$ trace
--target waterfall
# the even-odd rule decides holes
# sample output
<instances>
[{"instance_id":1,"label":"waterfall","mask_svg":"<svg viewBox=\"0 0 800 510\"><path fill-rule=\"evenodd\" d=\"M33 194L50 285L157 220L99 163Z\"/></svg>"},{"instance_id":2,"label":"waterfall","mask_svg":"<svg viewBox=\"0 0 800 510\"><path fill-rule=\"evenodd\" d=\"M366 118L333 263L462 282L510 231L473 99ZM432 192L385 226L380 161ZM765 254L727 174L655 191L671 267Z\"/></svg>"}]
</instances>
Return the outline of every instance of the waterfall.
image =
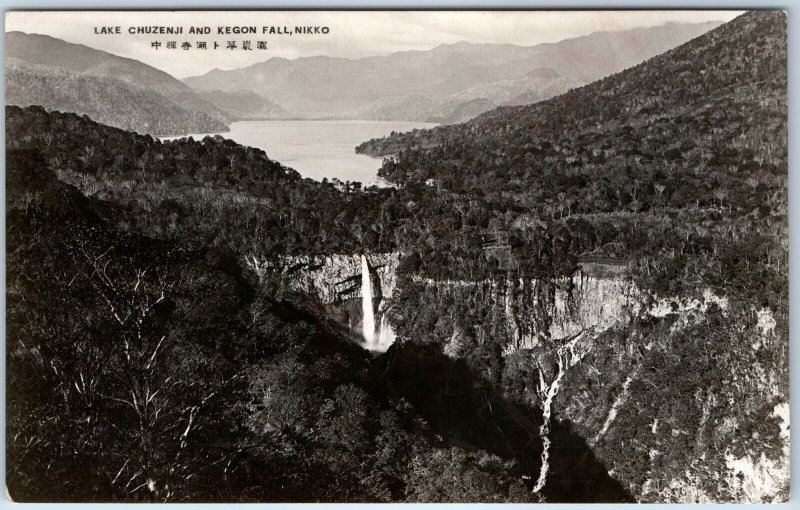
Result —
<instances>
[{"instance_id":1,"label":"waterfall","mask_svg":"<svg viewBox=\"0 0 800 510\"><path fill-rule=\"evenodd\" d=\"M548 385L545 380L543 370L536 364L539 375L539 392L542 403L543 421L539 432L543 445L540 473L533 492L538 493L544 488L549 470L549 451L551 444L549 436L550 432L550 425L553 401L558 392L561 380L564 374L564 352L560 348L557 352L557 357L558 371L554 381Z\"/></svg>"},{"instance_id":2,"label":"waterfall","mask_svg":"<svg viewBox=\"0 0 800 510\"><path fill-rule=\"evenodd\" d=\"M380 326L377 343L375 350L384 352L394 343L396 336L385 314L382 314L380 321Z\"/></svg>"},{"instance_id":3,"label":"waterfall","mask_svg":"<svg viewBox=\"0 0 800 510\"><path fill-rule=\"evenodd\" d=\"M373 306L372 287L369 269L369 265L366 256L362 254L361 258L362 272L362 308L363 314L362 329L364 339L368 348L373 349L375 342L376 325Z\"/></svg>"},{"instance_id":4,"label":"waterfall","mask_svg":"<svg viewBox=\"0 0 800 510\"><path fill-rule=\"evenodd\" d=\"M548 384L545 379L544 370L539 366L534 356L534 364L537 370L539 377L538 391L542 404L543 421L539 431L543 445L540 472L533 492L539 493L545 486L550 465L549 462L551 441L549 436L553 401L558 393L561 381L567 370L579 362L588 352L576 353L575 348L578 342L587 330L583 330L556 350L557 372L552 382Z\"/></svg>"},{"instance_id":5,"label":"waterfall","mask_svg":"<svg viewBox=\"0 0 800 510\"><path fill-rule=\"evenodd\" d=\"M513 290L513 285L512 280L508 279L506 283L505 298L504 296L505 304L504 313L509 328L511 339L509 343L515 348L519 348L520 334L520 329L517 323L516 317L512 308Z\"/></svg>"}]
</instances>

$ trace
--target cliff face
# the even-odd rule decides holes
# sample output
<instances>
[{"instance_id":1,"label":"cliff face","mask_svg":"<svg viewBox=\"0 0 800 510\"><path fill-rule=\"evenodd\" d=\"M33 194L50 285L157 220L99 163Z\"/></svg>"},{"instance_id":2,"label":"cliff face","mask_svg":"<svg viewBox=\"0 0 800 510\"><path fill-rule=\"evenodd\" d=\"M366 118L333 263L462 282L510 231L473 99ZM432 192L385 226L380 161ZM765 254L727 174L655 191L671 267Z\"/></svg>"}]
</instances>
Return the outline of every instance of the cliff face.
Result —
<instances>
[{"instance_id":1,"label":"cliff face","mask_svg":"<svg viewBox=\"0 0 800 510\"><path fill-rule=\"evenodd\" d=\"M322 304L331 304L351 299L358 299L362 298L361 283L362 271L361 254L336 254L332 255L317 255L282 257L276 260L259 260L250 256L246 260L247 265L262 280L268 277L277 278L282 285L289 289L317 297ZM399 262L399 253L365 254L369 264L374 297L384 301L392 298L397 285L397 269Z\"/></svg>"},{"instance_id":2,"label":"cliff face","mask_svg":"<svg viewBox=\"0 0 800 510\"><path fill-rule=\"evenodd\" d=\"M400 255L396 252L375 254L347 254L283 257L272 260L260 260L251 256L246 259L246 266L256 274L263 285L275 285L278 289L301 293L312 298L327 317L339 325L342 331L371 351L384 352L394 343L396 336L387 313L397 286L397 270Z\"/></svg>"},{"instance_id":3,"label":"cliff face","mask_svg":"<svg viewBox=\"0 0 800 510\"><path fill-rule=\"evenodd\" d=\"M598 271L595 267L553 280L438 281L414 275L398 275L399 253L367 255L375 314L384 351L394 340L394 326L403 342L439 343L444 354L480 368L482 377L501 386L509 397L529 405L533 413L542 413L546 424L540 431L542 445L550 445L550 422L564 423L586 440L595 455L638 501L705 502L755 502L783 500L788 486L788 419L783 356L787 355L779 338L788 331L788 317L778 317L768 308L755 309L747 302L732 302L708 289L699 289L695 295L660 299L637 287L626 271ZM264 280L271 278L287 289L317 297L327 314L363 342L361 254L348 255L289 257L274 261L247 260L250 268ZM546 450L536 487L545 487L556 450Z\"/></svg>"},{"instance_id":4,"label":"cliff face","mask_svg":"<svg viewBox=\"0 0 800 510\"><path fill-rule=\"evenodd\" d=\"M637 287L628 275L579 272L570 277L552 280L440 281L416 277L402 280L396 323L401 337L416 341L437 341L449 357L476 361L485 378L503 386L511 397L525 402L549 419L567 423L588 442L596 456L639 502L756 502L781 501L788 493L788 419L783 356L788 355L779 338L788 332L788 317L776 317L769 308L754 309L751 303L734 301L703 288L694 295L660 299ZM438 316L427 312L424 303L437 303ZM542 430L542 443L549 444L548 430ZM496 364L485 362L490 356L498 356ZM414 294L416 303L407 301L408 294Z\"/></svg>"},{"instance_id":5,"label":"cliff face","mask_svg":"<svg viewBox=\"0 0 800 510\"><path fill-rule=\"evenodd\" d=\"M571 277L551 282L534 280L530 281L506 282L502 298L504 313L509 324L510 336L505 352L510 353L520 349L535 348L543 339L562 339L573 336L590 329L605 330L621 322L628 321L642 308L642 295L625 277L599 277L579 271Z\"/></svg>"}]
</instances>

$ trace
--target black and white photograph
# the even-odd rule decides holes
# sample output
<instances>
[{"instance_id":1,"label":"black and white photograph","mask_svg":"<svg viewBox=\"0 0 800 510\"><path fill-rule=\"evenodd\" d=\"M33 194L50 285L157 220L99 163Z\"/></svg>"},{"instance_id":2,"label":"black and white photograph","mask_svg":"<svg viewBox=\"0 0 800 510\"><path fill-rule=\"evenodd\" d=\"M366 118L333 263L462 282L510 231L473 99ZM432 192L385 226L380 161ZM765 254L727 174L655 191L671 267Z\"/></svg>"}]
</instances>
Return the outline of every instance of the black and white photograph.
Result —
<instances>
[{"instance_id":1,"label":"black and white photograph","mask_svg":"<svg viewBox=\"0 0 800 510\"><path fill-rule=\"evenodd\" d=\"M594 10L8 10L5 19L5 502L61 503L785 503L790 495L789 300L787 10L612 10Z\"/></svg>"}]
</instances>

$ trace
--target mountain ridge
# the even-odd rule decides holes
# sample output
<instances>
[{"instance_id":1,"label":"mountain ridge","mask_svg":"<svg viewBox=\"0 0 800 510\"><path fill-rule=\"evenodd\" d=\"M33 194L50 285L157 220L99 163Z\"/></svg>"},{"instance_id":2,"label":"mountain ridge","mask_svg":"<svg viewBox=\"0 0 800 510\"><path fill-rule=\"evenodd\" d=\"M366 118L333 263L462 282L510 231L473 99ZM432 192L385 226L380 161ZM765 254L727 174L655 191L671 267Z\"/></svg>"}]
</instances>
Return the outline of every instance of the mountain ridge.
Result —
<instances>
[{"instance_id":1,"label":"mountain ridge","mask_svg":"<svg viewBox=\"0 0 800 510\"><path fill-rule=\"evenodd\" d=\"M457 101L457 96L470 88L507 80L521 81L520 86L524 86L525 76L534 69L547 67L568 83L549 92L546 98L565 92L574 84L581 84L618 71L688 40L718 25L714 21L694 24L677 24L618 32L599 32L559 42L530 46L499 44L469 43L438 46L430 50L413 50L353 59L327 56L302 57L292 60L276 57L230 71L216 69L202 75L184 78L183 82L198 90L247 90L262 95L298 117L363 118L363 113L380 107L385 113L386 98L424 96L436 103L437 109L451 102L455 105L480 98L471 97ZM496 97L482 96L497 105L525 96L525 90L512 95ZM420 113L411 118L404 116L402 120L432 121L431 114ZM403 105L397 104L395 116L399 121ZM434 115L445 118L449 111ZM538 99L540 94L527 94Z\"/></svg>"},{"instance_id":2,"label":"mountain ridge","mask_svg":"<svg viewBox=\"0 0 800 510\"><path fill-rule=\"evenodd\" d=\"M94 119L110 125L156 135L164 135L191 132L214 132L227 131L227 116L222 110L202 98L189 87L167 73L140 61L45 35L13 31L6 34L7 103L22 106L38 104L52 110L63 110L92 115ZM84 96L84 89L91 88L92 100Z\"/></svg>"}]
</instances>

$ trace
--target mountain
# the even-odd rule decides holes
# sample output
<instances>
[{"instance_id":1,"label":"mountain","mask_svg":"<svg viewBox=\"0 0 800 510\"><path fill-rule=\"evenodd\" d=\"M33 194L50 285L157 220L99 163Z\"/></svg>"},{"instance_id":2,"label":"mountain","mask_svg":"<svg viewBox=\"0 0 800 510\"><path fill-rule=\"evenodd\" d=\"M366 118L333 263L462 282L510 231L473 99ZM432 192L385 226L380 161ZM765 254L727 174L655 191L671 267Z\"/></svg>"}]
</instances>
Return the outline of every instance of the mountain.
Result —
<instances>
[{"instance_id":1,"label":"mountain","mask_svg":"<svg viewBox=\"0 0 800 510\"><path fill-rule=\"evenodd\" d=\"M495 108L496 104L485 98L481 97L476 99L468 100L456 106L452 110L441 117L438 121L441 124L454 124L464 122L484 112Z\"/></svg>"},{"instance_id":2,"label":"mountain","mask_svg":"<svg viewBox=\"0 0 800 510\"><path fill-rule=\"evenodd\" d=\"M261 120L279 118L285 118L289 115L282 107L251 91L231 92L226 92L218 90L211 91L199 92L198 94L201 98L215 106L226 113L231 121L246 120Z\"/></svg>"},{"instance_id":3,"label":"mountain","mask_svg":"<svg viewBox=\"0 0 800 510\"><path fill-rule=\"evenodd\" d=\"M246 67L228 71L216 69L200 76L186 78L184 82L199 91L252 91L274 101L295 116L308 118L319 117L363 118L365 112L407 120L430 120L430 111L403 113L401 106L411 97L424 97L436 106L451 102L454 106L481 97L498 105L522 97L545 98L565 92L570 87L589 82L622 70L698 36L719 25L716 21L696 24L674 24L615 32L600 32L573 39L528 47L505 44L473 44L464 42L439 46L429 51L406 51L384 56L350 59L321 56L294 59L274 58ZM386 98L398 98L397 107L386 110ZM550 89L543 90L542 81L556 81ZM512 95L500 92L507 89L515 91ZM547 73L535 74L542 69L547 69ZM437 111L437 116L450 114Z\"/></svg>"},{"instance_id":4,"label":"mountain","mask_svg":"<svg viewBox=\"0 0 800 510\"><path fill-rule=\"evenodd\" d=\"M442 116L442 111L449 111L454 105L448 101L436 100L420 94L410 94L412 95L389 96L375 100L362 109L356 111L354 115L357 119L387 121L391 120L410 121L439 122Z\"/></svg>"},{"instance_id":5,"label":"mountain","mask_svg":"<svg viewBox=\"0 0 800 510\"><path fill-rule=\"evenodd\" d=\"M70 111L90 115L98 121L139 132L160 135L193 132L215 132L228 130L226 114L217 107L202 98L189 87L168 74L141 62L47 36L17 32L7 32L6 39L7 104L23 105L38 104L48 109Z\"/></svg>"},{"instance_id":6,"label":"mountain","mask_svg":"<svg viewBox=\"0 0 800 510\"><path fill-rule=\"evenodd\" d=\"M537 68L520 78L479 84L442 98L434 99L421 95L409 95L397 97L388 97L377 100L356 114L357 118L375 120L400 120L434 122L444 124L452 124L466 121L501 104L513 104L532 103L556 96L580 85L578 81L563 78L550 68Z\"/></svg>"},{"instance_id":7,"label":"mountain","mask_svg":"<svg viewBox=\"0 0 800 510\"><path fill-rule=\"evenodd\" d=\"M505 297L482 301L494 304L498 318L477 341L501 338L500 328L510 328L509 337L528 340L506 350L505 369L528 356L541 356L559 376L553 411L592 443L592 450L638 501L782 501L788 495L788 307L787 14L759 11L745 14L702 36L625 71L531 106L500 107L463 124L399 134L361 144L357 151L386 157L380 175L409 188L431 183L441 192L469 197L498 212L481 241L485 255L513 278L530 258L556 262L571 279L550 285L505 278ZM465 317L479 309L465 305L497 290L496 281L473 280L474 292L465 283L445 293L439 288L403 289L407 305L395 311L412 330L398 330L400 337L420 337L437 328L442 348L461 353L469 331L462 323L447 329L413 303L442 303L441 296L452 295L443 309ZM593 329L589 344L560 344L552 327L565 327L558 318L530 319L538 309L547 310L551 292ZM588 305L588 288L600 304L596 310L620 306L635 318L610 328L578 311ZM597 266L616 284L588 281ZM432 228L452 229L457 224L443 217ZM520 328L519 317L534 322L527 335ZM613 302L638 294L637 305ZM446 260L462 260L462 254L449 252ZM433 265L426 253L417 267ZM662 305L646 305L647 299L664 300ZM537 323L552 325L544 335Z\"/></svg>"},{"instance_id":8,"label":"mountain","mask_svg":"<svg viewBox=\"0 0 800 510\"><path fill-rule=\"evenodd\" d=\"M10 105L40 105L49 110L69 111L83 114L123 129L152 134L176 134L188 132L225 131L227 126L204 112L187 110L153 90L132 88L122 81L107 77L99 77L76 74L54 67L32 65L15 59L6 59L6 103Z\"/></svg>"}]
</instances>

